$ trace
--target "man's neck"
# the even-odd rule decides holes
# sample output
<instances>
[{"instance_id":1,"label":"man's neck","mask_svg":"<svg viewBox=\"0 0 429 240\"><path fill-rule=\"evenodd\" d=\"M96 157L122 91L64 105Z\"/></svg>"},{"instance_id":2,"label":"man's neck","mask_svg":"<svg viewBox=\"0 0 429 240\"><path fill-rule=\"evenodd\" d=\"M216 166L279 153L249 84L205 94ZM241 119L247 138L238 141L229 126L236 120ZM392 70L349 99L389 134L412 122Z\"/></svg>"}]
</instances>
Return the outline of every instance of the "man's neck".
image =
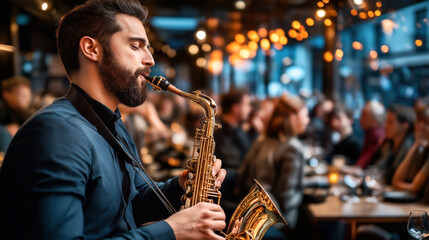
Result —
<instances>
[{"instance_id":1,"label":"man's neck","mask_svg":"<svg viewBox=\"0 0 429 240\"><path fill-rule=\"evenodd\" d=\"M106 89L102 81L98 75L93 75L85 73L79 72L71 76L72 83L76 84L81 88L92 98L103 104L113 111L116 109L119 103L118 99L110 92Z\"/></svg>"}]
</instances>

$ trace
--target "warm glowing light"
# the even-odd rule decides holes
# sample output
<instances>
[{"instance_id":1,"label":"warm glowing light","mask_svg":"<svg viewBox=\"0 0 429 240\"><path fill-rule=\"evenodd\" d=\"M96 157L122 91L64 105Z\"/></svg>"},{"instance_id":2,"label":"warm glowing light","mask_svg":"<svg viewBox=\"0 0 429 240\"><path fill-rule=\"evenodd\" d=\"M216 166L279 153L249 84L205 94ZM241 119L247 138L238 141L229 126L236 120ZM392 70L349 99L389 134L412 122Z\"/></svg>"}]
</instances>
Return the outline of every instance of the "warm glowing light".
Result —
<instances>
[{"instance_id":1,"label":"warm glowing light","mask_svg":"<svg viewBox=\"0 0 429 240\"><path fill-rule=\"evenodd\" d=\"M380 48L380 49L383 53L387 53L389 51L389 47L386 45L382 45Z\"/></svg>"},{"instance_id":2,"label":"warm glowing light","mask_svg":"<svg viewBox=\"0 0 429 240\"><path fill-rule=\"evenodd\" d=\"M210 60L208 64L208 69L212 74L217 75L221 73L222 71L223 65L223 61L221 60ZM219 51L218 49L217 51Z\"/></svg>"},{"instance_id":3,"label":"warm glowing light","mask_svg":"<svg viewBox=\"0 0 429 240\"><path fill-rule=\"evenodd\" d=\"M206 39L206 32L203 30L198 30L195 35L197 39L197 40L202 41Z\"/></svg>"},{"instance_id":4,"label":"warm glowing light","mask_svg":"<svg viewBox=\"0 0 429 240\"><path fill-rule=\"evenodd\" d=\"M211 40L213 41L213 45L217 47L223 47L225 42L224 38L220 36L216 36Z\"/></svg>"},{"instance_id":5,"label":"warm glowing light","mask_svg":"<svg viewBox=\"0 0 429 240\"><path fill-rule=\"evenodd\" d=\"M302 33L301 31L301 34L304 39L308 38L309 35L307 31L303 31Z\"/></svg>"},{"instance_id":6,"label":"warm glowing light","mask_svg":"<svg viewBox=\"0 0 429 240\"><path fill-rule=\"evenodd\" d=\"M367 17L367 14L364 12L360 12L359 14L359 18L364 19L368 18Z\"/></svg>"},{"instance_id":7,"label":"warm glowing light","mask_svg":"<svg viewBox=\"0 0 429 240\"><path fill-rule=\"evenodd\" d=\"M190 45L188 48L188 52L193 55L196 55L199 51L199 49L197 45L193 44L194 45Z\"/></svg>"},{"instance_id":8,"label":"warm glowing light","mask_svg":"<svg viewBox=\"0 0 429 240\"><path fill-rule=\"evenodd\" d=\"M353 0L353 2L354 4L359 6L363 4L364 3L363 0Z\"/></svg>"},{"instance_id":9,"label":"warm glowing light","mask_svg":"<svg viewBox=\"0 0 429 240\"><path fill-rule=\"evenodd\" d=\"M263 39L260 41L261 47L262 49L266 51L270 49L270 41L267 39Z\"/></svg>"},{"instance_id":10,"label":"warm glowing light","mask_svg":"<svg viewBox=\"0 0 429 240\"><path fill-rule=\"evenodd\" d=\"M174 58L175 57L177 53L175 49L170 48L167 52L167 56L171 58Z\"/></svg>"},{"instance_id":11,"label":"warm glowing light","mask_svg":"<svg viewBox=\"0 0 429 240\"><path fill-rule=\"evenodd\" d=\"M314 20L311 18L307 18L306 20L306 24L309 26L313 26L314 24Z\"/></svg>"},{"instance_id":12,"label":"warm glowing light","mask_svg":"<svg viewBox=\"0 0 429 240\"><path fill-rule=\"evenodd\" d=\"M2 44L0 44L0 51L13 52L14 50L14 46L10 45Z\"/></svg>"},{"instance_id":13,"label":"warm glowing light","mask_svg":"<svg viewBox=\"0 0 429 240\"><path fill-rule=\"evenodd\" d=\"M379 9L382 5L382 3L381 2L377 2L376 5Z\"/></svg>"},{"instance_id":14,"label":"warm glowing light","mask_svg":"<svg viewBox=\"0 0 429 240\"><path fill-rule=\"evenodd\" d=\"M246 8L246 2L242 0L239 0L235 2L235 8L239 10L242 10Z\"/></svg>"},{"instance_id":15,"label":"warm glowing light","mask_svg":"<svg viewBox=\"0 0 429 240\"><path fill-rule=\"evenodd\" d=\"M335 58L337 61L341 61L344 54L342 50L341 49L337 49L335 52Z\"/></svg>"},{"instance_id":16,"label":"warm glowing light","mask_svg":"<svg viewBox=\"0 0 429 240\"><path fill-rule=\"evenodd\" d=\"M372 18L372 17L376 16L375 15L373 11L368 11L367 16L368 14L368 17Z\"/></svg>"},{"instance_id":17,"label":"warm glowing light","mask_svg":"<svg viewBox=\"0 0 429 240\"><path fill-rule=\"evenodd\" d=\"M240 44L234 41L234 42L229 43L226 47L227 52L232 53L237 53L240 49Z\"/></svg>"},{"instance_id":18,"label":"warm glowing light","mask_svg":"<svg viewBox=\"0 0 429 240\"><path fill-rule=\"evenodd\" d=\"M369 54L372 59L376 59L378 57L378 53L374 50L371 50L369 53Z\"/></svg>"},{"instance_id":19,"label":"warm glowing light","mask_svg":"<svg viewBox=\"0 0 429 240\"><path fill-rule=\"evenodd\" d=\"M363 49L363 45L359 42L358 41L354 41L352 44L352 47L356 50L362 50Z\"/></svg>"},{"instance_id":20,"label":"warm glowing light","mask_svg":"<svg viewBox=\"0 0 429 240\"><path fill-rule=\"evenodd\" d=\"M203 47L201 47L204 52L210 52L211 50L211 45L206 43L201 46Z\"/></svg>"},{"instance_id":21,"label":"warm glowing light","mask_svg":"<svg viewBox=\"0 0 429 240\"><path fill-rule=\"evenodd\" d=\"M257 42L253 41L249 41L248 45L249 49L253 50L257 50L258 49L258 45Z\"/></svg>"},{"instance_id":22,"label":"warm glowing light","mask_svg":"<svg viewBox=\"0 0 429 240\"><path fill-rule=\"evenodd\" d=\"M336 184L339 180L339 174L336 172L333 172L329 173L329 183L332 184Z\"/></svg>"},{"instance_id":23,"label":"warm glowing light","mask_svg":"<svg viewBox=\"0 0 429 240\"><path fill-rule=\"evenodd\" d=\"M279 28L278 29L277 27L276 32L280 37L282 36L285 36L285 33L283 29Z\"/></svg>"},{"instance_id":24,"label":"warm glowing light","mask_svg":"<svg viewBox=\"0 0 429 240\"><path fill-rule=\"evenodd\" d=\"M316 11L316 15L320 18L322 18L326 16L326 11L324 9L320 9Z\"/></svg>"},{"instance_id":25,"label":"warm glowing light","mask_svg":"<svg viewBox=\"0 0 429 240\"><path fill-rule=\"evenodd\" d=\"M201 68L204 68L206 66L207 62L205 58L201 57L199 57L196 61L196 65Z\"/></svg>"},{"instance_id":26,"label":"warm glowing light","mask_svg":"<svg viewBox=\"0 0 429 240\"><path fill-rule=\"evenodd\" d=\"M283 45L279 43L274 43L273 45L275 49L280 50L283 48Z\"/></svg>"},{"instance_id":27,"label":"warm glowing light","mask_svg":"<svg viewBox=\"0 0 429 240\"><path fill-rule=\"evenodd\" d=\"M382 29L385 34L390 36L391 34L392 36L393 31L397 26L395 22L393 20L389 19L385 19L381 21L381 23Z\"/></svg>"},{"instance_id":28,"label":"warm glowing light","mask_svg":"<svg viewBox=\"0 0 429 240\"><path fill-rule=\"evenodd\" d=\"M228 58L228 62L229 60L230 64L236 67L240 66L243 62L243 61L240 57L240 56L236 54L232 54L234 55L230 55Z\"/></svg>"},{"instance_id":29,"label":"warm glowing light","mask_svg":"<svg viewBox=\"0 0 429 240\"><path fill-rule=\"evenodd\" d=\"M331 26L332 25L332 21L329 19L325 19L324 21L324 25L327 26Z\"/></svg>"},{"instance_id":30,"label":"warm glowing light","mask_svg":"<svg viewBox=\"0 0 429 240\"><path fill-rule=\"evenodd\" d=\"M280 38L278 34L275 32L274 32L270 34L270 38L269 36L271 42L276 43L278 42Z\"/></svg>"},{"instance_id":31,"label":"warm glowing light","mask_svg":"<svg viewBox=\"0 0 429 240\"><path fill-rule=\"evenodd\" d=\"M423 43L422 40L418 39L415 40L415 44L417 47L421 47Z\"/></svg>"},{"instance_id":32,"label":"warm glowing light","mask_svg":"<svg viewBox=\"0 0 429 240\"><path fill-rule=\"evenodd\" d=\"M259 36L262 38L266 37L267 35L267 29L265 28L260 28L258 31Z\"/></svg>"},{"instance_id":33,"label":"warm glowing light","mask_svg":"<svg viewBox=\"0 0 429 240\"><path fill-rule=\"evenodd\" d=\"M326 51L324 54L324 60L328 62L332 62L334 57L333 56L332 52L330 51Z\"/></svg>"},{"instance_id":34,"label":"warm glowing light","mask_svg":"<svg viewBox=\"0 0 429 240\"><path fill-rule=\"evenodd\" d=\"M259 41L259 37L257 32L253 30L251 30L247 32L247 36L250 40L255 41Z\"/></svg>"},{"instance_id":35,"label":"warm glowing light","mask_svg":"<svg viewBox=\"0 0 429 240\"><path fill-rule=\"evenodd\" d=\"M323 2L319 1L317 4L318 7L320 8L324 7L325 4Z\"/></svg>"},{"instance_id":36,"label":"warm glowing light","mask_svg":"<svg viewBox=\"0 0 429 240\"><path fill-rule=\"evenodd\" d=\"M299 29L301 26L300 22L295 20L294 20L291 25L294 29Z\"/></svg>"},{"instance_id":37,"label":"warm glowing light","mask_svg":"<svg viewBox=\"0 0 429 240\"><path fill-rule=\"evenodd\" d=\"M329 2L329 0L323 0L323 3L328 4Z\"/></svg>"},{"instance_id":38,"label":"warm glowing light","mask_svg":"<svg viewBox=\"0 0 429 240\"><path fill-rule=\"evenodd\" d=\"M288 32L289 37L294 38L296 38L298 34L296 30L292 29L291 28Z\"/></svg>"},{"instance_id":39,"label":"warm glowing light","mask_svg":"<svg viewBox=\"0 0 429 240\"><path fill-rule=\"evenodd\" d=\"M239 43L239 44L243 44L244 43L246 39L244 35L242 34L236 34L235 37L235 41Z\"/></svg>"},{"instance_id":40,"label":"warm glowing light","mask_svg":"<svg viewBox=\"0 0 429 240\"><path fill-rule=\"evenodd\" d=\"M380 16L381 15L381 11L379 10L377 10L374 12L375 16Z\"/></svg>"},{"instance_id":41,"label":"warm glowing light","mask_svg":"<svg viewBox=\"0 0 429 240\"><path fill-rule=\"evenodd\" d=\"M357 16L358 14L357 10L355 9L351 9L350 13L354 16Z\"/></svg>"},{"instance_id":42,"label":"warm glowing light","mask_svg":"<svg viewBox=\"0 0 429 240\"><path fill-rule=\"evenodd\" d=\"M298 34L296 38L297 41L302 41L304 38L302 34Z\"/></svg>"},{"instance_id":43,"label":"warm glowing light","mask_svg":"<svg viewBox=\"0 0 429 240\"><path fill-rule=\"evenodd\" d=\"M43 2L41 5L41 9L44 11L46 11L47 10L49 6L47 2Z\"/></svg>"},{"instance_id":44,"label":"warm glowing light","mask_svg":"<svg viewBox=\"0 0 429 240\"><path fill-rule=\"evenodd\" d=\"M285 45L288 43L288 40L286 36L281 36L279 42L280 44Z\"/></svg>"},{"instance_id":45,"label":"warm glowing light","mask_svg":"<svg viewBox=\"0 0 429 240\"><path fill-rule=\"evenodd\" d=\"M242 48L239 53L240 57L244 59L248 59L250 57L250 53L248 49L246 48Z\"/></svg>"},{"instance_id":46,"label":"warm glowing light","mask_svg":"<svg viewBox=\"0 0 429 240\"><path fill-rule=\"evenodd\" d=\"M379 65L377 61L371 61L369 64L371 69L374 71L377 71L379 69Z\"/></svg>"},{"instance_id":47,"label":"warm glowing light","mask_svg":"<svg viewBox=\"0 0 429 240\"><path fill-rule=\"evenodd\" d=\"M335 9L331 9L333 10L330 10L330 13L332 17L336 17L338 13L337 12Z\"/></svg>"}]
</instances>

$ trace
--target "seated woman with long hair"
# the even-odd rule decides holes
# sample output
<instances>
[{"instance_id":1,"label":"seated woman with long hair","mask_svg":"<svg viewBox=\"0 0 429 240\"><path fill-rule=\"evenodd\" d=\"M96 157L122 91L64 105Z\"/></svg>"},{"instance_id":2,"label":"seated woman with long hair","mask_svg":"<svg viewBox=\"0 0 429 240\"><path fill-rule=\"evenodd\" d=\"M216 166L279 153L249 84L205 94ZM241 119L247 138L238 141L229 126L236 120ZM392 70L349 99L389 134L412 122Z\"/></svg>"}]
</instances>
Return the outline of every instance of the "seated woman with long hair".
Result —
<instances>
[{"instance_id":1,"label":"seated woman with long hair","mask_svg":"<svg viewBox=\"0 0 429 240\"><path fill-rule=\"evenodd\" d=\"M298 217L298 211L303 199L302 188L303 168L305 163L305 159L303 153L303 146L297 136L304 133L309 122L308 111L303 101L296 97L284 95L280 98L276 99L275 106L264 135L255 142L246 156L242 166L239 171L239 176L236 189L240 198L246 194L253 185L253 179L258 180L261 184L271 195L278 202L280 209L289 225L289 229L293 230L296 225Z\"/></svg>"},{"instance_id":2,"label":"seated woman with long hair","mask_svg":"<svg viewBox=\"0 0 429 240\"><path fill-rule=\"evenodd\" d=\"M408 152L404 159L395 172L392 183L392 186L396 189L403 190L407 190L418 195L422 196L429 177L429 145L428 147L429 139L429 106L423 106L415 110L416 112L415 133L414 131L415 139L414 144Z\"/></svg>"}]
</instances>

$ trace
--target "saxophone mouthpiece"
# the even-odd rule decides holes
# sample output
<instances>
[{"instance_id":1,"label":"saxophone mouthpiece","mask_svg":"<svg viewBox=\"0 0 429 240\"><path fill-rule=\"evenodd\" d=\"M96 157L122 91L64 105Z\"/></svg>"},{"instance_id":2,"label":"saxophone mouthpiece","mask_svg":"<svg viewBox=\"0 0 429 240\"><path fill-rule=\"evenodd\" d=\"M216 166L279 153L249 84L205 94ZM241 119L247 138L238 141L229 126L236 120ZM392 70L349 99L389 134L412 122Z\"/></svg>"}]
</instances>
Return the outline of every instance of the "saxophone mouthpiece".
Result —
<instances>
[{"instance_id":1,"label":"saxophone mouthpiece","mask_svg":"<svg viewBox=\"0 0 429 240\"><path fill-rule=\"evenodd\" d=\"M156 91L164 90L167 91L170 85L170 84L167 79L163 78L165 77L157 76L153 77L147 76L144 77L148 83L152 85L153 89Z\"/></svg>"}]
</instances>

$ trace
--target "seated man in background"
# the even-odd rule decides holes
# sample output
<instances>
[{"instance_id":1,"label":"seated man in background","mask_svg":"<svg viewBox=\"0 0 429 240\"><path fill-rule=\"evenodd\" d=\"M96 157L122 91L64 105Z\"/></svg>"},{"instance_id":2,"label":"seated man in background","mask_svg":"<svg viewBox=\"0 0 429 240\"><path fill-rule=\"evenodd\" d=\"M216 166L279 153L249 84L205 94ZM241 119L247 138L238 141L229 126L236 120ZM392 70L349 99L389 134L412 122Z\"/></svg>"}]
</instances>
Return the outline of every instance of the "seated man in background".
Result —
<instances>
[{"instance_id":1,"label":"seated man in background","mask_svg":"<svg viewBox=\"0 0 429 240\"><path fill-rule=\"evenodd\" d=\"M252 109L251 106L251 98L247 91L242 89L236 89L222 95L221 98L221 109L222 111L220 115L222 127L221 129L217 129L214 133L214 138L216 142L215 154L218 158L222 159L223 167L227 170L228 174L223 185L222 193L227 200L231 196L237 173L237 171L241 165L245 156L252 144L250 136L242 129L242 124L248 120Z\"/></svg>"},{"instance_id":2,"label":"seated man in background","mask_svg":"<svg viewBox=\"0 0 429 240\"><path fill-rule=\"evenodd\" d=\"M382 144L373 156L369 164L370 165L376 165L382 170L384 183L387 185L391 184L394 172L402 161L412 145L414 140L413 135L415 116L415 114L412 108L404 105L395 104L388 109L385 127L385 132L386 134L385 139Z\"/></svg>"},{"instance_id":3,"label":"seated man in background","mask_svg":"<svg viewBox=\"0 0 429 240\"><path fill-rule=\"evenodd\" d=\"M364 132L364 139L362 151L356 165L366 168L371 159L373 155L377 150L381 144L384 138L385 134L384 125L386 117L386 113L385 108L380 102L371 100L367 102L363 108L360 119L360 124Z\"/></svg>"},{"instance_id":4,"label":"seated man in background","mask_svg":"<svg viewBox=\"0 0 429 240\"><path fill-rule=\"evenodd\" d=\"M340 135L340 141L334 145L332 149L325 158L331 165L333 159L337 156L341 156L345 157L345 165L354 165L358 158L359 158L362 147L361 140L354 134L353 127L353 112L342 104L336 103L332 111L328 115L328 121L332 130L338 132Z\"/></svg>"},{"instance_id":5,"label":"seated man in background","mask_svg":"<svg viewBox=\"0 0 429 240\"><path fill-rule=\"evenodd\" d=\"M2 80L2 97L4 101L0 101L0 124L5 126L11 135L14 136L19 127L31 116L32 112L31 106L32 102L32 93L30 85L30 81L26 78L17 76Z\"/></svg>"}]
</instances>

